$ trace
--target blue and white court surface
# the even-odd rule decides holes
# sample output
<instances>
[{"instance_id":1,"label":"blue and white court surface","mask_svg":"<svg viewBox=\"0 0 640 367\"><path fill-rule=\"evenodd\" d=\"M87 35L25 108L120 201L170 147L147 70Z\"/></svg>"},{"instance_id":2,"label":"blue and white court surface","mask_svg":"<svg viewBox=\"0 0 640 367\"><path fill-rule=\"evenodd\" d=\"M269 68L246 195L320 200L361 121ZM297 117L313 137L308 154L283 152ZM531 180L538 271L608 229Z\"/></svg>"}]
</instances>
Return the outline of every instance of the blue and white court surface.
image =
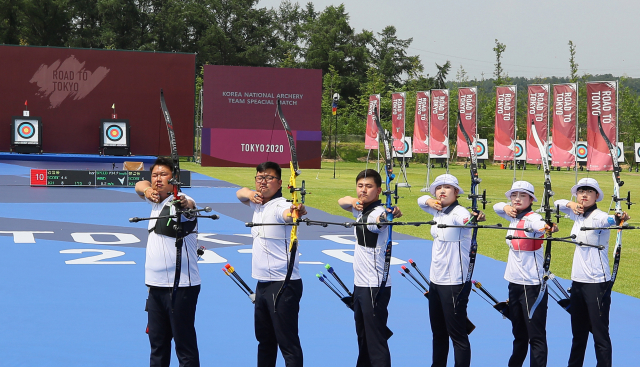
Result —
<instances>
[{"instance_id":1,"label":"blue and white court surface","mask_svg":"<svg viewBox=\"0 0 640 367\"><path fill-rule=\"evenodd\" d=\"M0 272L0 366L145 366L149 360L149 343L145 331L147 315L144 310L147 291L144 281L146 223L129 223L128 217L146 217L151 208L136 196L132 188L86 188L29 187L30 168L110 169L112 164L100 163L6 161L0 161L0 183L3 189L0 199L0 245L3 261ZM235 185L194 173L191 187L183 190L202 206L211 206L221 220L200 220L199 242L208 249L200 262L200 270L203 280L195 321L202 366L256 366L256 344L253 329L253 311L250 299L220 270L228 261L254 289L255 281L250 278L251 259L250 230L243 225L251 218L250 208L236 202ZM352 230L336 227L323 228L303 226L299 228L301 272L304 284L299 326L306 366L354 366L357 358L357 345L352 312L315 276L329 262L347 285L352 286L352 254L354 248ZM430 366L432 347L427 301L418 290L397 273L410 257L428 274L431 249L430 241L395 233L391 274L393 281L388 324L394 335L389 341L394 366ZM473 366L506 366L510 355L512 339L510 323L475 294L471 294L468 310L470 319L477 327L470 336ZM614 366L640 366L640 299L613 292L610 329L614 353ZM570 351L571 337L569 314L550 299L548 313L549 366L566 366ZM503 278L505 263L479 255L474 276L500 300L507 297L507 283ZM308 218L340 222L346 219L310 208ZM591 340L586 353L585 367L596 364ZM563 286L569 286L569 280L560 279ZM449 365L454 366L451 348ZM277 365L285 366L281 357ZM178 366L175 356L172 365Z\"/></svg>"}]
</instances>

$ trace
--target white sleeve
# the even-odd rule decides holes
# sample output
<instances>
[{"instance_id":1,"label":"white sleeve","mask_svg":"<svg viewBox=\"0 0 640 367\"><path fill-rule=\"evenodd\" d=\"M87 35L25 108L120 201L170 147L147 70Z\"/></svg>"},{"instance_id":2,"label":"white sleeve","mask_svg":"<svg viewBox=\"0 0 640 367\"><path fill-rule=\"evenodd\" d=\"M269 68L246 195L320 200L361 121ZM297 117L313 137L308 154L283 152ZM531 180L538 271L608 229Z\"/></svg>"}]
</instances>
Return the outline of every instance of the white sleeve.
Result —
<instances>
[{"instance_id":1,"label":"white sleeve","mask_svg":"<svg viewBox=\"0 0 640 367\"><path fill-rule=\"evenodd\" d=\"M376 223L378 219L385 210L384 206L379 206L371 212L366 220L367 220L367 223ZM372 225L368 225L367 228L370 231L374 233L382 233L382 232L387 230L386 226L382 226L378 227L378 225L374 224Z\"/></svg>"},{"instance_id":2,"label":"white sleeve","mask_svg":"<svg viewBox=\"0 0 640 367\"><path fill-rule=\"evenodd\" d=\"M435 215L437 214L437 211L426 204L426 201L432 198L428 195L424 195L417 199L417 202L420 208L424 211L428 213L428 214Z\"/></svg>"},{"instance_id":3,"label":"white sleeve","mask_svg":"<svg viewBox=\"0 0 640 367\"><path fill-rule=\"evenodd\" d=\"M534 229L534 232L525 232L527 237L543 237L544 233L545 233L544 228L546 223L542 220L542 216L536 213L529 216L525 218L524 228Z\"/></svg>"},{"instance_id":4,"label":"white sleeve","mask_svg":"<svg viewBox=\"0 0 640 367\"><path fill-rule=\"evenodd\" d=\"M575 220L575 214L572 210L567 207L567 205L569 202L569 200L561 199L559 200L555 200L554 202L554 206L559 206L560 211L568 215L569 215L571 220Z\"/></svg>"}]
</instances>

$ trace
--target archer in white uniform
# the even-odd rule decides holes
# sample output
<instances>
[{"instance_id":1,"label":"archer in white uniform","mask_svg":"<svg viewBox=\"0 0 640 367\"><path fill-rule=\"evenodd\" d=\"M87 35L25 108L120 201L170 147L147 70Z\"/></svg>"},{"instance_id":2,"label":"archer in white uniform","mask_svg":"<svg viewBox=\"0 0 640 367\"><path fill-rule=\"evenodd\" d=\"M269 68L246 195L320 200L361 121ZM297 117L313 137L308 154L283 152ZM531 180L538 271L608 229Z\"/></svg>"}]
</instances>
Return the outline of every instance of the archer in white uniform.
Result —
<instances>
[{"instance_id":1,"label":"archer in white uniform","mask_svg":"<svg viewBox=\"0 0 640 367\"><path fill-rule=\"evenodd\" d=\"M353 226L356 239L353 264L354 276L353 309L359 352L356 367L391 367L391 358L387 340L391 337L392 333L387 326L388 313L387 309L391 294L391 279L388 274L385 286L381 287L385 264L385 254L389 231L389 227L384 225L387 211L392 212L395 219L401 217L402 213L397 207L386 210L379 199L382 189L382 179L376 170L368 169L360 172L356 178L357 198L346 196L338 200L338 204L345 210L351 212L359 223L372 223L368 225Z\"/></svg>"},{"instance_id":2,"label":"archer in white uniform","mask_svg":"<svg viewBox=\"0 0 640 367\"><path fill-rule=\"evenodd\" d=\"M252 277L258 280L256 290L254 322L256 338L258 342L258 367L271 367L276 365L277 351L279 346L287 367L303 367L303 354L298 333L298 323L299 305L303 290L303 285L299 273L299 261L297 255L294 261L291 278L277 303L277 312L274 304L278 293L284 283L290 261L289 245L292 227L284 224L293 222L292 211L297 210L299 216L307 214L304 205L292 206L282 195L281 168L276 162L264 162L256 167L255 190L244 187L236 192L237 198L253 210L253 223L283 224L268 226L253 226L251 232L253 238L252 259Z\"/></svg>"},{"instance_id":3,"label":"archer in white uniform","mask_svg":"<svg viewBox=\"0 0 640 367\"><path fill-rule=\"evenodd\" d=\"M429 289L429 313L433 339L433 367L446 367L449 348L449 337L453 343L455 362L456 367L470 367L471 351L467 330L467 308L469 291L462 292L469 265L469 255L471 243L472 230L464 228L440 228L436 225L431 225L431 233L433 240L430 273L431 282ZM433 196L425 195L418 199L418 204L421 209L432 215L437 224L464 226L470 222L472 214L457 202L458 196L464 193L455 176L448 174L444 174L437 177L428 189ZM484 221L484 213L478 213L478 221Z\"/></svg>"},{"instance_id":4,"label":"archer in white uniform","mask_svg":"<svg viewBox=\"0 0 640 367\"><path fill-rule=\"evenodd\" d=\"M604 246L603 251L597 248L577 245L574 252L572 271L571 277L572 281L570 300L571 321L573 338L568 367L582 366L590 331L593 336L596 358L598 367L612 367L612 347L609 332L609 316L611 301L611 289L610 284L611 278L608 255L610 230L605 229L601 230L581 231L580 227L587 227L604 228L616 225L619 220L629 220L628 214L623 212L618 219L597 208L596 202L603 200L603 193L595 179L591 178L582 178L571 190L572 195L576 196L577 203L566 200L558 200L554 203L574 221L571 234L576 235L575 242Z\"/></svg>"},{"instance_id":5,"label":"archer in white uniform","mask_svg":"<svg viewBox=\"0 0 640 367\"><path fill-rule=\"evenodd\" d=\"M148 227L149 233L147 243L145 267L145 283L149 288L149 296L147 301L149 342L151 346L150 366L168 366L171 358L171 339L175 342L176 354L181 366L199 366L199 357L195 327L195 318L196 306L201 284L197 262L197 219L182 215L181 219L184 232L180 279L175 301L172 303L172 289L174 284L176 265L176 233L173 219L154 219L149 221ZM173 162L167 158L158 158L151 168L152 181L139 181L135 187L136 193L152 206L151 217L170 215L175 215L173 187L169 182L173 174ZM182 208L196 209L196 204L193 199L181 193L179 199Z\"/></svg>"},{"instance_id":6,"label":"archer in white uniform","mask_svg":"<svg viewBox=\"0 0 640 367\"><path fill-rule=\"evenodd\" d=\"M539 294L543 275L543 241L534 239L543 237L546 226L541 215L532 210L532 203L537 202L533 185L525 181L516 181L505 195L510 201L509 205L503 202L495 204L493 208L500 217L510 221L509 227L520 229L507 231L507 236L528 237L532 239L507 239L506 242L509 247L508 259L504 277L509 283L509 298L508 302L509 318L512 324L512 333L514 337L512 354L509 360L508 366L523 366L530 345L531 352L530 359L530 365L540 367L546 366L548 353L546 335L546 326L548 295L546 291L530 320L529 313Z\"/></svg>"}]
</instances>

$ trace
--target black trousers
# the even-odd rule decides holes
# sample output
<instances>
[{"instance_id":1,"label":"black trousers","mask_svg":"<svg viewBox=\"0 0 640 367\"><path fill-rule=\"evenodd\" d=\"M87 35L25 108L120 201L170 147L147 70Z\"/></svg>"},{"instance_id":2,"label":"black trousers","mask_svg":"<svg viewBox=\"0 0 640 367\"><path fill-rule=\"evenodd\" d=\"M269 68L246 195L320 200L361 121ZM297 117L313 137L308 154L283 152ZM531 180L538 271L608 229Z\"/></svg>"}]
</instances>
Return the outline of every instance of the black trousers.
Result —
<instances>
[{"instance_id":1,"label":"black trousers","mask_svg":"<svg viewBox=\"0 0 640 367\"><path fill-rule=\"evenodd\" d=\"M151 348L150 367L165 367L170 365L171 353L171 340L174 340L176 353L180 366L189 367L196 367L200 365L195 326L195 318L196 306L200 289L200 285L188 287L178 287L173 313L171 309L171 299L172 287L150 287L147 303L148 319L148 334Z\"/></svg>"},{"instance_id":2,"label":"black trousers","mask_svg":"<svg viewBox=\"0 0 640 367\"><path fill-rule=\"evenodd\" d=\"M303 290L302 279L290 281L278 302L277 312L274 312L274 300L284 281L266 282L258 282L256 289L256 295L254 319L255 334L258 344L257 367L275 367L278 347L279 347L285 361L286 367L303 367L303 355L298 332L298 323L299 305Z\"/></svg>"},{"instance_id":3,"label":"black trousers","mask_svg":"<svg viewBox=\"0 0 640 367\"><path fill-rule=\"evenodd\" d=\"M387 341L393 333L387 327L388 312L387 308L390 300L391 292L391 287L384 287L376 303L375 298L380 288L378 287L361 287L355 286L353 294L354 302L354 316L359 352L357 363L356 367L391 367L391 362L390 353Z\"/></svg>"},{"instance_id":4,"label":"black trousers","mask_svg":"<svg viewBox=\"0 0 640 367\"><path fill-rule=\"evenodd\" d=\"M512 354L509 360L508 367L522 367L530 345L531 354L530 357L530 367L543 367L547 365L547 355L548 353L546 335L546 326L548 299L548 295L546 291L542 300L535 310L533 317L529 320L529 311L537 299L541 285L529 285L525 286L520 284L509 283L509 300L508 304L512 328L512 333L514 337Z\"/></svg>"},{"instance_id":5,"label":"black trousers","mask_svg":"<svg viewBox=\"0 0 640 367\"><path fill-rule=\"evenodd\" d=\"M571 367L583 366L584 357L586 349L589 332L593 334L594 345L597 363L597 367L612 367L612 346L609 333L609 316L611 301L611 293L609 292L603 296L602 294L608 286L610 282L594 283L582 283L573 281L571 291L571 322L573 338L570 356L568 365Z\"/></svg>"},{"instance_id":6,"label":"black trousers","mask_svg":"<svg viewBox=\"0 0 640 367\"><path fill-rule=\"evenodd\" d=\"M471 351L467 330L467 308L469 292L465 292L459 295L458 301L454 308L454 300L463 287L463 284L457 285L438 285L432 282L429 288L429 313L431 328L433 335L433 360L432 367L446 367L449 348L449 338L451 339L454 350L455 367L470 367Z\"/></svg>"}]
</instances>

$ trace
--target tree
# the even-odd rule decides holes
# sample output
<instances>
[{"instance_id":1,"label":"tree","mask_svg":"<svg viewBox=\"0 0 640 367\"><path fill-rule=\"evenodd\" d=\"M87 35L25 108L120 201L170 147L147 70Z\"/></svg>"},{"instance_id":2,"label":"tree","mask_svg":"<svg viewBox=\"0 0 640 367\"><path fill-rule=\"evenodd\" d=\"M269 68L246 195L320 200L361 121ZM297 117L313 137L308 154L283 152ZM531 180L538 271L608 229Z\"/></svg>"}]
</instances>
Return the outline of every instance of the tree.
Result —
<instances>
[{"instance_id":1,"label":"tree","mask_svg":"<svg viewBox=\"0 0 640 367\"><path fill-rule=\"evenodd\" d=\"M0 43L5 44L20 44L19 18L21 13L20 10L23 5L23 0L0 0Z\"/></svg>"},{"instance_id":2,"label":"tree","mask_svg":"<svg viewBox=\"0 0 640 367\"><path fill-rule=\"evenodd\" d=\"M493 49L496 55L496 60L494 73L495 79L494 84L497 86L503 85L508 82L504 78L503 80L504 70L501 63L502 53L506 50L506 46L495 39L496 46Z\"/></svg>"},{"instance_id":3,"label":"tree","mask_svg":"<svg viewBox=\"0 0 640 367\"><path fill-rule=\"evenodd\" d=\"M372 63L377 67L387 84L392 85L396 88L402 86L402 76L412 74L421 73L424 69L420 61L419 56L408 56L406 51L412 42L413 37L405 40L399 39L396 35L396 28L393 26L387 26L378 34L379 39L374 38L372 41Z\"/></svg>"},{"instance_id":4,"label":"tree","mask_svg":"<svg viewBox=\"0 0 640 367\"><path fill-rule=\"evenodd\" d=\"M349 24L349 17L345 10L344 5L337 6L329 6L314 20L306 24L305 29L306 35L305 48L303 54L305 60L302 66L306 68L322 69L323 75L328 72L329 66L333 66L338 74L343 78L342 88L340 94L348 100L358 95L360 85L365 81L365 76L370 58L368 47L373 37L372 32L366 31L358 35Z\"/></svg>"},{"instance_id":5,"label":"tree","mask_svg":"<svg viewBox=\"0 0 640 367\"><path fill-rule=\"evenodd\" d=\"M569 46L570 57L569 61L570 65L570 82L575 84L578 80L578 74L577 76L578 69L578 65L575 61L575 46L571 40L570 40L568 44Z\"/></svg>"},{"instance_id":6,"label":"tree","mask_svg":"<svg viewBox=\"0 0 640 367\"><path fill-rule=\"evenodd\" d=\"M438 71L435 77L435 88L440 89L446 89L446 78L451 67L451 63L447 60L442 66L437 64L436 65Z\"/></svg>"}]
</instances>

